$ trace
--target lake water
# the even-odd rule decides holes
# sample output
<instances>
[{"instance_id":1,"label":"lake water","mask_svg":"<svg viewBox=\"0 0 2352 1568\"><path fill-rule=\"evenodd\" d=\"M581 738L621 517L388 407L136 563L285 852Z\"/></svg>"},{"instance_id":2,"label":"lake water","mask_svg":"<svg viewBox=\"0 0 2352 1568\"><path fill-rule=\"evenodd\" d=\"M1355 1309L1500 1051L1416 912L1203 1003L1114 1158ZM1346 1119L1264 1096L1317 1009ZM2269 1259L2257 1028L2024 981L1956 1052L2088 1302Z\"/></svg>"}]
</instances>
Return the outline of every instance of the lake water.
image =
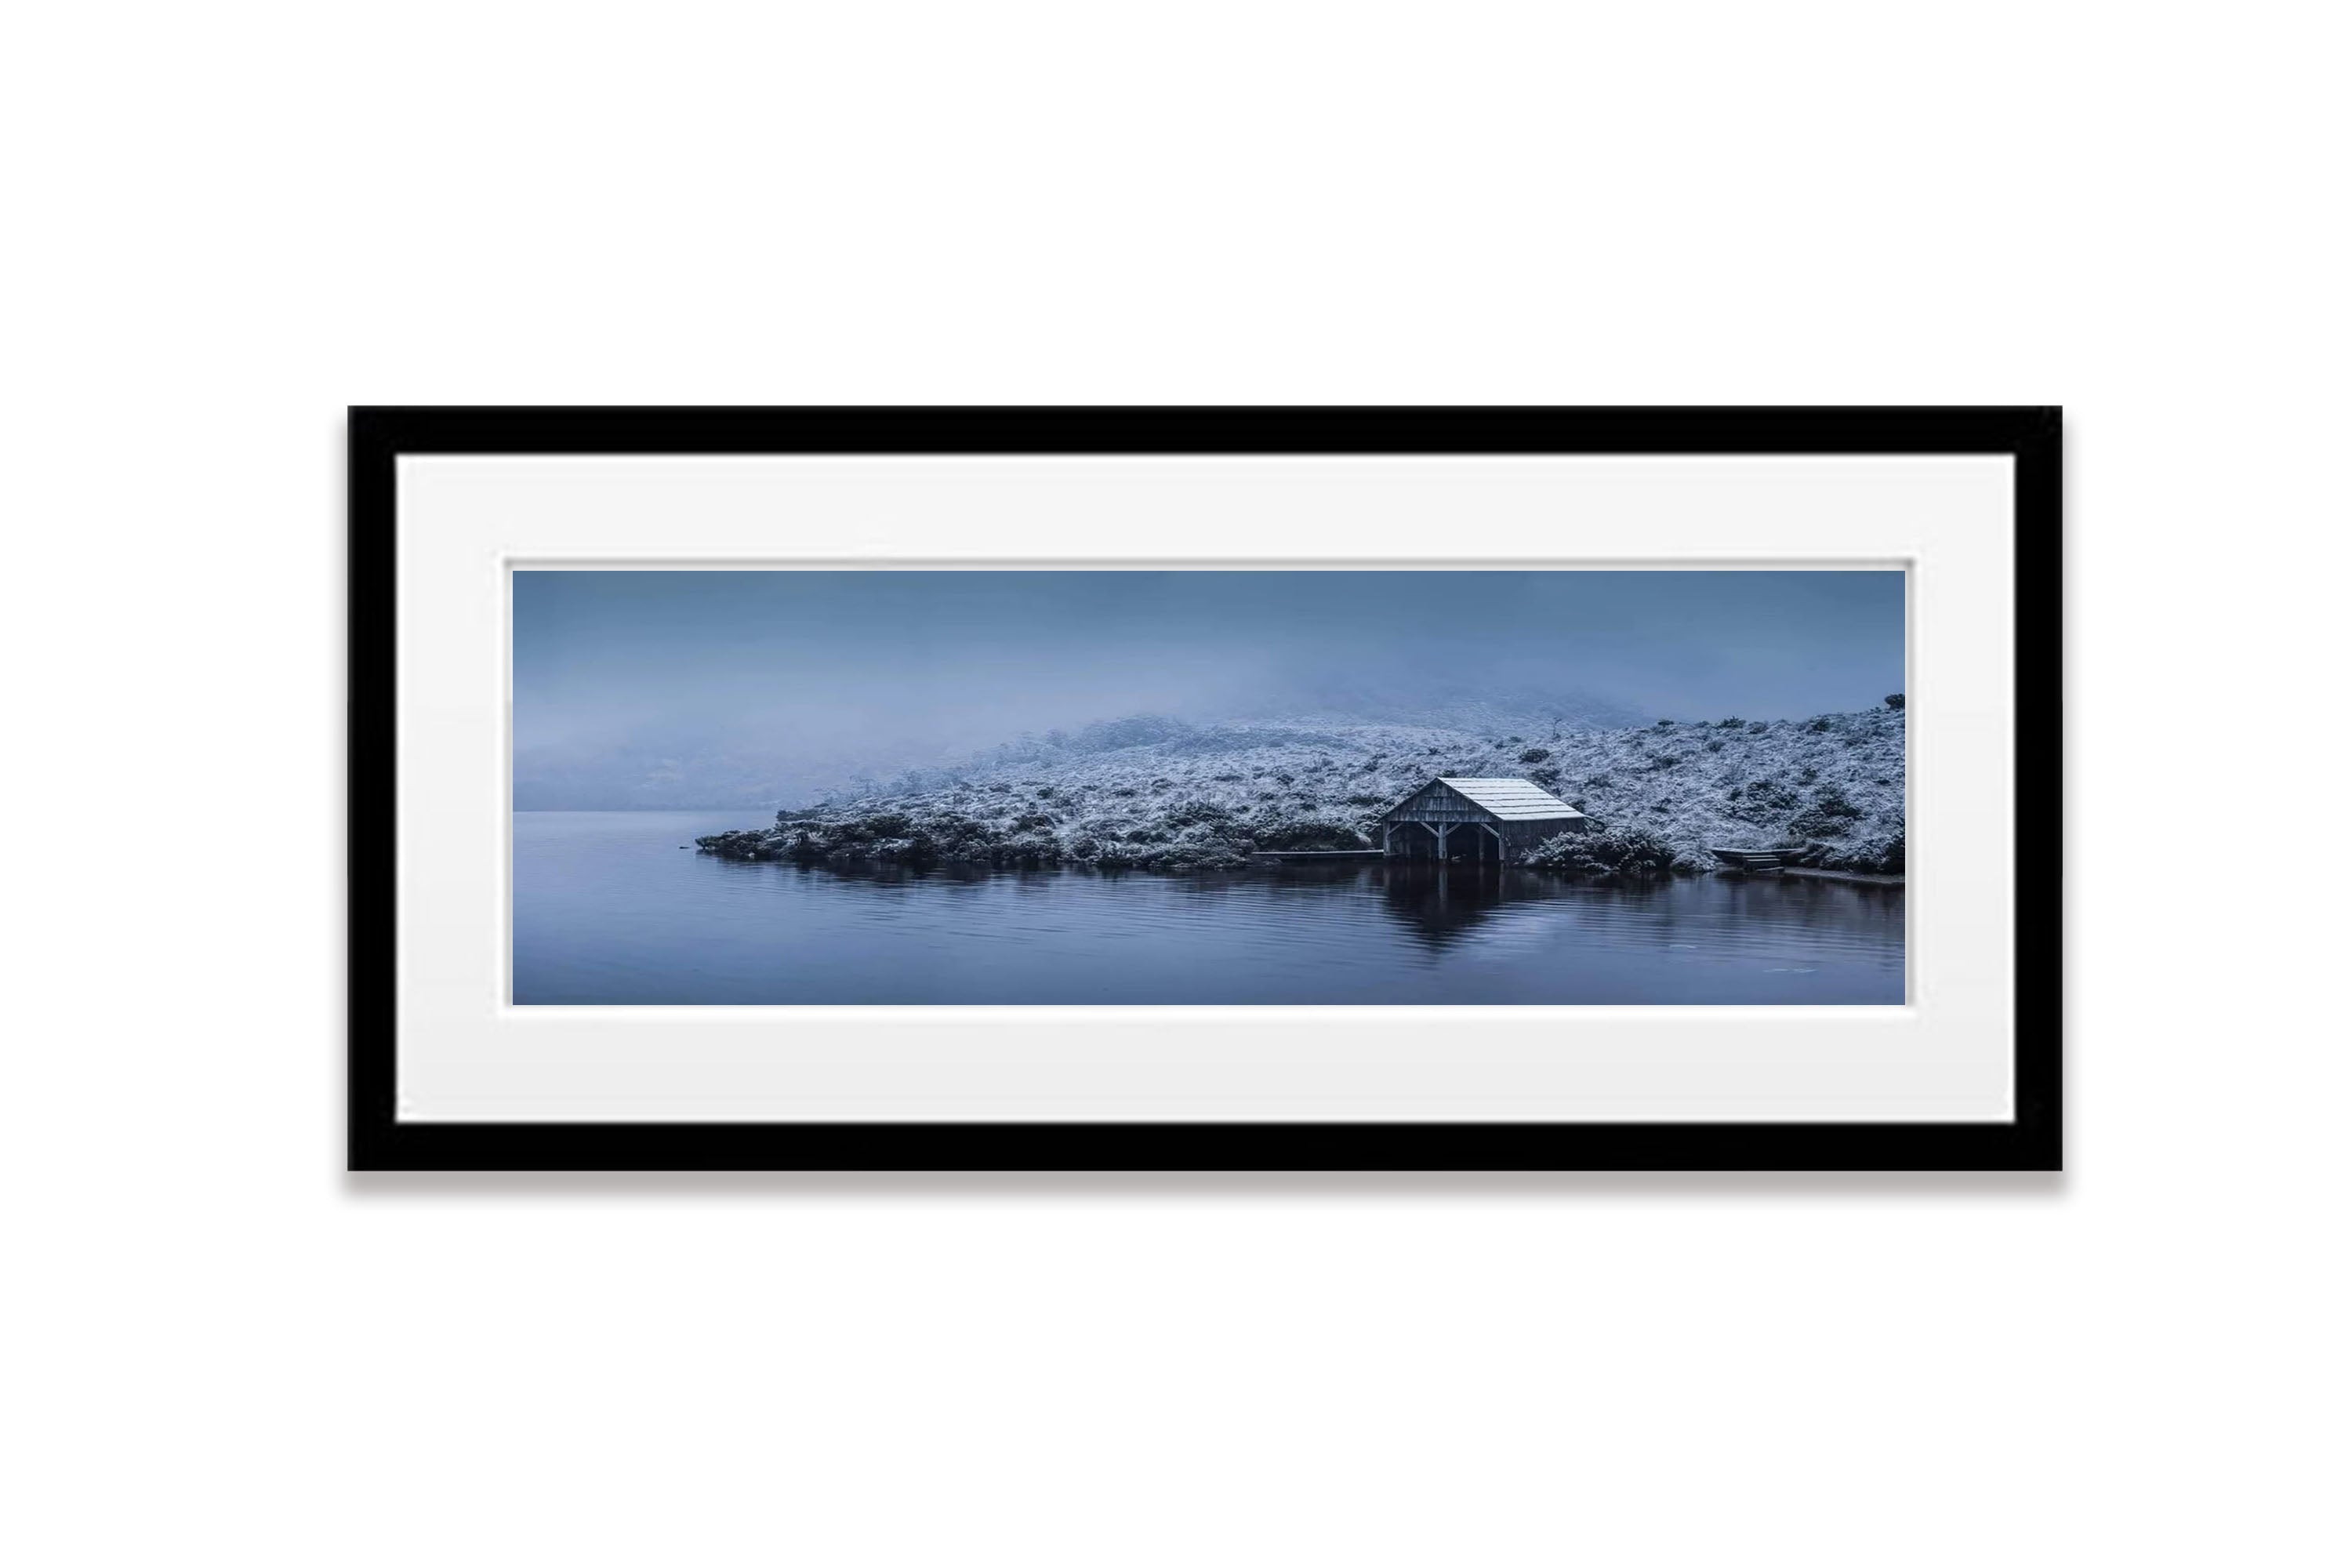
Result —
<instances>
[{"instance_id":1,"label":"lake water","mask_svg":"<svg viewBox=\"0 0 2352 1568\"><path fill-rule=\"evenodd\" d=\"M1679 879L1644 888L1595 888L1533 871L1371 864L1180 877L1135 872L845 873L783 863L731 862L683 848L697 836L750 825L759 813L539 813L514 815L514 1002L520 1004L1900 1004L1904 998L1904 889L1798 879Z\"/></svg>"}]
</instances>

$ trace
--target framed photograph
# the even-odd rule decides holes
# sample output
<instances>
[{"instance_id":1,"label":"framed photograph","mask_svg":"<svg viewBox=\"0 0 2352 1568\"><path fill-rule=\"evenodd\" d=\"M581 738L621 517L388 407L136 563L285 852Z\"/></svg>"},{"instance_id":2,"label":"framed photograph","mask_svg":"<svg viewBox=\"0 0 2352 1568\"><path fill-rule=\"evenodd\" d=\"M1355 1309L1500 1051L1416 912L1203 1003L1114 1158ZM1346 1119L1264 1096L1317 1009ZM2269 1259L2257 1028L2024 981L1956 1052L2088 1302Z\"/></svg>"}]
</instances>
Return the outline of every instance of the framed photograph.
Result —
<instances>
[{"instance_id":1,"label":"framed photograph","mask_svg":"<svg viewBox=\"0 0 2352 1568\"><path fill-rule=\"evenodd\" d=\"M351 411L351 1165L355 1169L1254 1170L2056 1169L2061 1164L2061 426L2057 409L357 409Z\"/></svg>"}]
</instances>

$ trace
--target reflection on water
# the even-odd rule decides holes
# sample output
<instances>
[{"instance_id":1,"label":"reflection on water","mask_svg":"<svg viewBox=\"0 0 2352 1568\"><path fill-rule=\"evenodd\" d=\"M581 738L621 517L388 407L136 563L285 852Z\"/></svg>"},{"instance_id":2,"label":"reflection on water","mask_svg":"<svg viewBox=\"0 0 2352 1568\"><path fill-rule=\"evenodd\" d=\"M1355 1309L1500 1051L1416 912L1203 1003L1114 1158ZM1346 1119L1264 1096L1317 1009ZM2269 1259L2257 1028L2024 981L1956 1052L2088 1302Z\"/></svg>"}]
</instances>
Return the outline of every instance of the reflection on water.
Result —
<instances>
[{"instance_id":1,"label":"reflection on water","mask_svg":"<svg viewBox=\"0 0 2352 1568\"><path fill-rule=\"evenodd\" d=\"M740 814L524 813L515 816L515 1002L530 1003L1257 1003L1331 1004L1901 1003L1903 999L1904 891L1900 887L1705 877L1620 889L1570 882L1541 873L1486 867L1365 862L1200 876L877 868L851 874L784 864L727 861L680 850L694 836L734 825Z\"/></svg>"}]
</instances>

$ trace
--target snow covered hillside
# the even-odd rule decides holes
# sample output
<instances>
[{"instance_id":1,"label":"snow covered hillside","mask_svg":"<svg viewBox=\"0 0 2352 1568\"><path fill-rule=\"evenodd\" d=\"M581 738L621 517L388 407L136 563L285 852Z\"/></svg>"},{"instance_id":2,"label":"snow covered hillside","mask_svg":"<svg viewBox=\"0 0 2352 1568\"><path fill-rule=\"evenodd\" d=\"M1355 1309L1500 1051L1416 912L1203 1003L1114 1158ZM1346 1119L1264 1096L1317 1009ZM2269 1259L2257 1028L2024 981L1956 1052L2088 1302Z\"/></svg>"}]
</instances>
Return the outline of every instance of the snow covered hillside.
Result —
<instances>
[{"instance_id":1,"label":"snow covered hillside","mask_svg":"<svg viewBox=\"0 0 2352 1568\"><path fill-rule=\"evenodd\" d=\"M1905 791L1905 714L1894 708L1798 721L1676 722L1608 731L1532 725L1430 725L1266 721L1203 726L1139 717L1001 750L961 769L920 771L861 795L778 815L775 826L699 839L706 851L743 858L1012 864L1076 863L1172 870L1241 864L1250 850L1357 847L1373 845L1381 813L1434 775L1528 777L1587 813L1605 842L1636 848L1647 863L1691 872L1713 866L1707 846L1817 846L1811 863L1854 869L1902 869Z\"/></svg>"}]
</instances>

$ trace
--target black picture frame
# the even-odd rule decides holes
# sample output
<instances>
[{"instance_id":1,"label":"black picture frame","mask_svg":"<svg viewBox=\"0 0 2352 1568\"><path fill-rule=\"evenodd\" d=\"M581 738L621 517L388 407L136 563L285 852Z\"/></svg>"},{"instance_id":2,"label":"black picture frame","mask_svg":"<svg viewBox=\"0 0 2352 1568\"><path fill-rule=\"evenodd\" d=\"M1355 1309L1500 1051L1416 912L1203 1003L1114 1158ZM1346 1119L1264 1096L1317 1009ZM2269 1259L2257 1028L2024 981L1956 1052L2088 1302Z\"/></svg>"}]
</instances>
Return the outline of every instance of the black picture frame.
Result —
<instances>
[{"instance_id":1,"label":"black picture frame","mask_svg":"<svg viewBox=\"0 0 2352 1568\"><path fill-rule=\"evenodd\" d=\"M2061 846L2055 817L2040 808L2063 788L2061 411L2055 407L352 408L349 411L350 580L348 1167L353 1171L2054 1171L2063 1168ZM2015 459L2015 755L2021 821L2036 823L2031 845L2020 835L2015 919L2014 1119L2007 1123L1213 1122L1066 1123L428 1123L396 1117L394 820L395 461L404 454L2003 454Z\"/></svg>"}]
</instances>

